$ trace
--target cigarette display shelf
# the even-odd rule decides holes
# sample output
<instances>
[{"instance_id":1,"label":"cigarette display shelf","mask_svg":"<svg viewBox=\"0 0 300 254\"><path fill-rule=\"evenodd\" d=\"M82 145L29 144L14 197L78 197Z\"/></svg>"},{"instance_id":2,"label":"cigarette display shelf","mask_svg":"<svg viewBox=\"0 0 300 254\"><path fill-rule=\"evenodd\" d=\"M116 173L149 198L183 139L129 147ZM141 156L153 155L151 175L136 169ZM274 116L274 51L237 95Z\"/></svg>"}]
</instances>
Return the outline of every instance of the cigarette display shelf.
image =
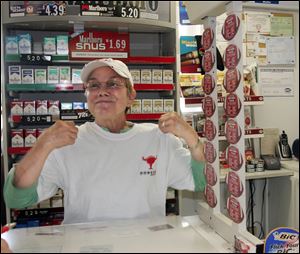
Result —
<instances>
[{"instance_id":1,"label":"cigarette display shelf","mask_svg":"<svg viewBox=\"0 0 300 254\"><path fill-rule=\"evenodd\" d=\"M6 87L7 91L12 92L47 92L52 91L52 92L56 91L59 92L78 91L82 92L84 90L83 85L84 84L52 84L46 83L48 84L6 84ZM173 91L175 87L174 84L134 84L134 87L136 91Z\"/></svg>"},{"instance_id":2,"label":"cigarette display shelf","mask_svg":"<svg viewBox=\"0 0 300 254\"><path fill-rule=\"evenodd\" d=\"M245 106L250 105L254 106L257 105L263 105L264 103L264 97L262 96L244 96L244 104ZM193 104L202 104L202 102L204 98L204 95L203 97L185 98L185 103L186 105ZM223 106L223 103L225 99L225 97L218 97L218 106Z\"/></svg>"}]
</instances>

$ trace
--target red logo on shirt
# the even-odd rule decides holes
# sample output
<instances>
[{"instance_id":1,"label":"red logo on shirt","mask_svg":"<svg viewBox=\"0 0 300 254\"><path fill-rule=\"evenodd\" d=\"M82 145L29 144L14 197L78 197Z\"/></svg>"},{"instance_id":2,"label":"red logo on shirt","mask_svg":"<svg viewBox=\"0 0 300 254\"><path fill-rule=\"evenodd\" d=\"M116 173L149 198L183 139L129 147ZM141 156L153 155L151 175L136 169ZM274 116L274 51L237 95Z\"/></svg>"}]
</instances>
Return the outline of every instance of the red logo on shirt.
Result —
<instances>
[{"instance_id":1,"label":"red logo on shirt","mask_svg":"<svg viewBox=\"0 0 300 254\"><path fill-rule=\"evenodd\" d=\"M143 160L146 161L146 162L149 166L149 170L152 169L153 169L152 166L155 162L157 158L157 157L152 156L148 156L147 158L142 157Z\"/></svg>"},{"instance_id":2,"label":"red logo on shirt","mask_svg":"<svg viewBox=\"0 0 300 254\"><path fill-rule=\"evenodd\" d=\"M149 156L147 157L142 157L142 160L146 162L148 164L149 168L147 171L142 171L141 170L140 175L149 175L153 176L156 175L156 171L157 170L153 169L153 165L157 159L157 156Z\"/></svg>"}]
</instances>

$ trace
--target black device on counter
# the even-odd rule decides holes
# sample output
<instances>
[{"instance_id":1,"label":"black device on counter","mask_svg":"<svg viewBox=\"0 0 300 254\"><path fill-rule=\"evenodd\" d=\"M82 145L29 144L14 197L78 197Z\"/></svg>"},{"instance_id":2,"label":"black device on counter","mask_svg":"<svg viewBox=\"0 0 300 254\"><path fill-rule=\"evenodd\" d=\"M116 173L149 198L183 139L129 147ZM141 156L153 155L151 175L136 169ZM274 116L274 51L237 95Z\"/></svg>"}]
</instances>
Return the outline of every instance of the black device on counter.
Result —
<instances>
[{"instance_id":1,"label":"black device on counter","mask_svg":"<svg viewBox=\"0 0 300 254\"><path fill-rule=\"evenodd\" d=\"M281 167L280 160L279 158L274 156L275 155L261 155L261 157L264 161L264 168L267 170L279 170Z\"/></svg>"},{"instance_id":2,"label":"black device on counter","mask_svg":"<svg viewBox=\"0 0 300 254\"><path fill-rule=\"evenodd\" d=\"M291 149L288 143L288 137L284 130L283 130L279 138L278 146L277 151L277 156L280 157L281 160L287 160L292 159L292 154Z\"/></svg>"}]
</instances>

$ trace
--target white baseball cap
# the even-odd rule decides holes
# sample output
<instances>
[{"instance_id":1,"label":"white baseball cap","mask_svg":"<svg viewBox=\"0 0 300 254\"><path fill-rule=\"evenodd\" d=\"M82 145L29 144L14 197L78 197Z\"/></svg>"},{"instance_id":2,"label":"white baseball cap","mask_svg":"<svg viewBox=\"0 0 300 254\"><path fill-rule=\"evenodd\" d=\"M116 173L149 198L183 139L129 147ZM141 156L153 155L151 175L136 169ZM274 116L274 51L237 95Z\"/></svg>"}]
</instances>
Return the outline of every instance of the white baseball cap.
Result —
<instances>
[{"instance_id":1,"label":"white baseball cap","mask_svg":"<svg viewBox=\"0 0 300 254\"><path fill-rule=\"evenodd\" d=\"M81 80L86 83L91 73L97 68L107 66L113 69L116 73L125 78L127 78L129 79L131 84L133 85L133 79L129 70L126 64L125 64L121 61L109 58L107 59L100 59L92 61L85 65L82 70L81 75Z\"/></svg>"}]
</instances>

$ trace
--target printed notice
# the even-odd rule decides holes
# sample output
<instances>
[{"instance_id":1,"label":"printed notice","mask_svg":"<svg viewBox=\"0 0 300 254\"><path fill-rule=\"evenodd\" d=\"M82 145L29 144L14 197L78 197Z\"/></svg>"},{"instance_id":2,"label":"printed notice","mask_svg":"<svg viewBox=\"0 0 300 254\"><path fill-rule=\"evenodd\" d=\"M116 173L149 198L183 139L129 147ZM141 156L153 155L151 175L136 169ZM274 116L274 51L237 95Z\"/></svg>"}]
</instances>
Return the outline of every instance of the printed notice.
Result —
<instances>
[{"instance_id":1,"label":"printed notice","mask_svg":"<svg viewBox=\"0 0 300 254\"><path fill-rule=\"evenodd\" d=\"M261 85L262 89L263 96L293 96L294 92L295 72L294 68L260 68L259 71L259 84Z\"/></svg>"},{"instance_id":2,"label":"printed notice","mask_svg":"<svg viewBox=\"0 0 300 254\"><path fill-rule=\"evenodd\" d=\"M266 41L267 55L267 63L270 64L295 64L295 43L294 38L295 37L292 36L288 37L267 37Z\"/></svg>"}]
</instances>

